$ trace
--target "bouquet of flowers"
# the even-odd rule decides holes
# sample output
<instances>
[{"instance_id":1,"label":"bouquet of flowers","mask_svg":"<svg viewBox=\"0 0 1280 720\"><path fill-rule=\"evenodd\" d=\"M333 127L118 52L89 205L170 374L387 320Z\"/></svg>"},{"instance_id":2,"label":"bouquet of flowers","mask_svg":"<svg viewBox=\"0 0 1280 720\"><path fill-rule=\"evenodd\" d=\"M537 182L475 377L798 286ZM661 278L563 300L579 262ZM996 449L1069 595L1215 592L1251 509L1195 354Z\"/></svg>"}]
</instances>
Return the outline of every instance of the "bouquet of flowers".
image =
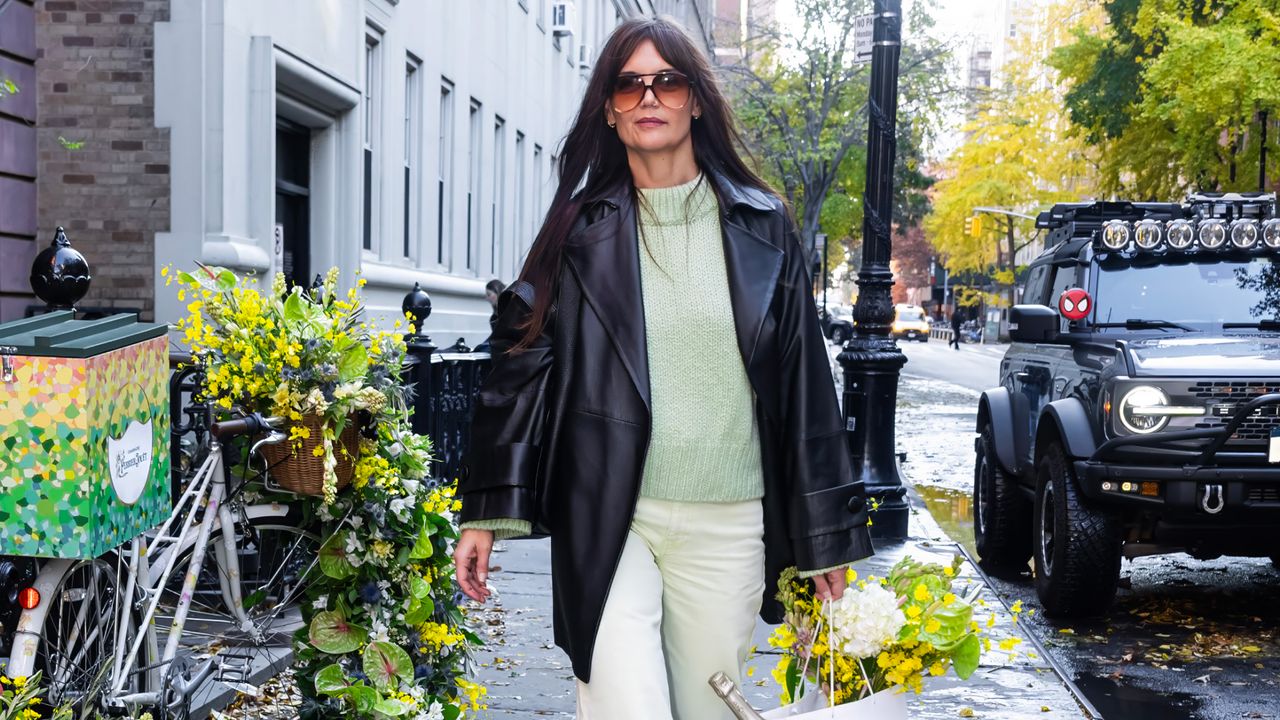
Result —
<instances>
[{"instance_id":1,"label":"bouquet of flowers","mask_svg":"<svg viewBox=\"0 0 1280 720\"><path fill-rule=\"evenodd\" d=\"M925 675L944 675L949 668L965 680L976 670L986 640L974 617L975 599L958 596L952 586L963 558L956 556L950 565L925 564L908 556L895 565L887 578L859 578L851 568L847 573L850 586L839 600L827 604L814 598L809 583L798 580L792 568L780 577L778 599L785 607L785 620L769 638L768 644L785 652L772 674L782 688L781 699L784 706L799 702L809 684L820 689L821 703L812 696L804 706L821 707L853 703L886 690L921 692Z\"/></svg>"},{"instance_id":2,"label":"bouquet of flowers","mask_svg":"<svg viewBox=\"0 0 1280 720\"><path fill-rule=\"evenodd\" d=\"M294 665L304 703L300 717L311 720L332 718L454 720L480 708L486 689L465 678L467 650L482 641L466 629L456 602L449 545L458 538L452 515L458 508L454 485L428 478L432 450L429 438L413 433L401 378L405 349L401 336L376 331L361 320L358 286L339 296L336 269L316 289L288 288L278 274L265 294L250 279L240 279L228 270L201 266L195 273L176 273L181 300L189 299L188 314L178 325L205 375L204 394L220 408L237 407L291 419L290 444L324 458L324 496L311 498L306 510L319 521L320 543L317 560L306 578L302 626L294 636ZM364 415L364 431L346 443L340 439L354 415ZM341 490L336 471L341 461L351 465L351 486ZM320 438L311 437L306 415L321 417Z\"/></svg>"},{"instance_id":3,"label":"bouquet of flowers","mask_svg":"<svg viewBox=\"0 0 1280 720\"><path fill-rule=\"evenodd\" d=\"M361 411L376 417L384 411L399 412L405 405L391 374L397 370L369 353L378 346L368 325L359 321L362 310L355 287L342 297L336 291L338 271L331 268L321 286L308 290L296 286L286 290L283 275L276 274L268 292L258 290L256 278L239 278L229 270L201 265L195 272L177 272L178 299L187 303L188 314L176 324L205 378L203 391L215 405L228 409L236 405L246 410L289 419L289 445L276 451L281 457L270 457L273 465L292 457L322 460L316 464L320 492L294 487L283 467L276 477L296 491L323 495L327 503L334 500L338 486L348 483L357 452L353 421ZM167 268L161 271L172 282Z\"/></svg>"}]
</instances>

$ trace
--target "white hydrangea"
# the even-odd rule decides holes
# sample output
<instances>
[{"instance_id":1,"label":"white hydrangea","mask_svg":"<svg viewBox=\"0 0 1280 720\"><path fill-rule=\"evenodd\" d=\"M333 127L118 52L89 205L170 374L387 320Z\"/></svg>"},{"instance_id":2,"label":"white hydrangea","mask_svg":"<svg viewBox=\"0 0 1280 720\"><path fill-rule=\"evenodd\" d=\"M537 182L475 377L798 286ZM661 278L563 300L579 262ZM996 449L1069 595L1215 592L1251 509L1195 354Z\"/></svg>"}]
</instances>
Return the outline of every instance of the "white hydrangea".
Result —
<instances>
[{"instance_id":1,"label":"white hydrangea","mask_svg":"<svg viewBox=\"0 0 1280 720\"><path fill-rule=\"evenodd\" d=\"M898 600L894 593L876 584L868 584L865 588L857 590L850 588L833 606L833 640L836 648L851 658L867 658L877 655L886 642L893 641L906 622L905 616L898 606Z\"/></svg>"}]
</instances>

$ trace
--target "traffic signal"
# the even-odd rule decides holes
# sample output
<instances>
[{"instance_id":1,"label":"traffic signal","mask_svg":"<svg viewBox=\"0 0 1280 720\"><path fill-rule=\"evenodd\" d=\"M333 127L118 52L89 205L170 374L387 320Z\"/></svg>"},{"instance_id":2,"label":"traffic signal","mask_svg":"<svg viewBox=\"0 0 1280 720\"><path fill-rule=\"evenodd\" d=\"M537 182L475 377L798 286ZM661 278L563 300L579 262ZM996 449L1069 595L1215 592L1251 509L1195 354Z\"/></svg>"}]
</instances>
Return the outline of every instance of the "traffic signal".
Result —
<instances>
[{"instance_id":1,"label":"traffic signal","mask_svg":"<svg viewBox=\"0 0 1280 720\"><path fill-rule=\"evenodd\" d=\"M970 236L976 238L982 234L982 224L981 215L976 215L967 219L966 224L967 231Z\"/></svg>"}]
</instances>

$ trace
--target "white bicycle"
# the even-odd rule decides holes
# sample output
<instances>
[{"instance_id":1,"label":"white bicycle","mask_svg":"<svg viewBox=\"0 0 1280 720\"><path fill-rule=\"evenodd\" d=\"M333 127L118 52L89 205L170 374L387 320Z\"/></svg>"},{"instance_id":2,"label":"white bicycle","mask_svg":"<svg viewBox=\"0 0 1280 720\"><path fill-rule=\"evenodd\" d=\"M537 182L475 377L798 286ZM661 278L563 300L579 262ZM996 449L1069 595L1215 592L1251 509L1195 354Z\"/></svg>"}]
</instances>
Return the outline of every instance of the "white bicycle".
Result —
<instances>
[{"instance_id":1,"label":"white bicycle","mask_svg":"<svg viewBox=\"0 0 1280 720\"><path fill-rule=\"evenodd\" d=\"M288 637L303 624L297 605L305 578L315 565L320 539L308 529L299 505L282 503L245 504L243 491L246 481L227 472L223 444L235 437L268 435L252 444L249 459L265 444L283 441L277 420L250 415L232 421L212 424L197 455L204 457L179 494L170 517L160 526L93 560L43 560L34 583L34 606L22 610L5 674L16 677L42 672L50 705L92 705L112 715L148 710L159 719L187 717L193 696L211 677L239 690L264 663L278 665L287 655Z\"/></svg>"}]
</instances>

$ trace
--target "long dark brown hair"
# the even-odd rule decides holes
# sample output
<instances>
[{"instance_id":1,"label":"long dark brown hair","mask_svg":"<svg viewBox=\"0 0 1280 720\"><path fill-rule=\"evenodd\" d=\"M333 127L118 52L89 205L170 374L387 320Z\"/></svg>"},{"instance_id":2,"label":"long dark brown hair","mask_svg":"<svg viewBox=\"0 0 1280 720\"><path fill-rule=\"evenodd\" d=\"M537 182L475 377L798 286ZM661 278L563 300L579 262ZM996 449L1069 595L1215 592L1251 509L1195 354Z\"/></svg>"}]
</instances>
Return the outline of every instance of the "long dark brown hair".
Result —
<instances>
[{"instance_id":1,"label":"long dark brown hair","mask_svg":"<svg viewBox=\"0 0 1280 720\"><path fill-rule=\"evenodd\" d=\"M546 217L525 261L520 277L535 287L535 304L521 340L512 350L518 352L529 346L544 329L557 287L564 245L586 199L597 197L624 182L634 200L636 195L625 148L616 131L606 124L605 109L619 72L638 46L646 40L652 41L662 58L693 81L692 91L702 111L699 119L692 124L692 144L696 162L703 174L718 173L733 183L777 195L742 159L739 148L745 149L730 107L720 89L709 60L681 26L667 17L628 19L615 29L601 51L573 125L561 145L558 165L559 183ZM722 190L714 181L711 186L718 195Z\"/></svg>"}]
</instances>

